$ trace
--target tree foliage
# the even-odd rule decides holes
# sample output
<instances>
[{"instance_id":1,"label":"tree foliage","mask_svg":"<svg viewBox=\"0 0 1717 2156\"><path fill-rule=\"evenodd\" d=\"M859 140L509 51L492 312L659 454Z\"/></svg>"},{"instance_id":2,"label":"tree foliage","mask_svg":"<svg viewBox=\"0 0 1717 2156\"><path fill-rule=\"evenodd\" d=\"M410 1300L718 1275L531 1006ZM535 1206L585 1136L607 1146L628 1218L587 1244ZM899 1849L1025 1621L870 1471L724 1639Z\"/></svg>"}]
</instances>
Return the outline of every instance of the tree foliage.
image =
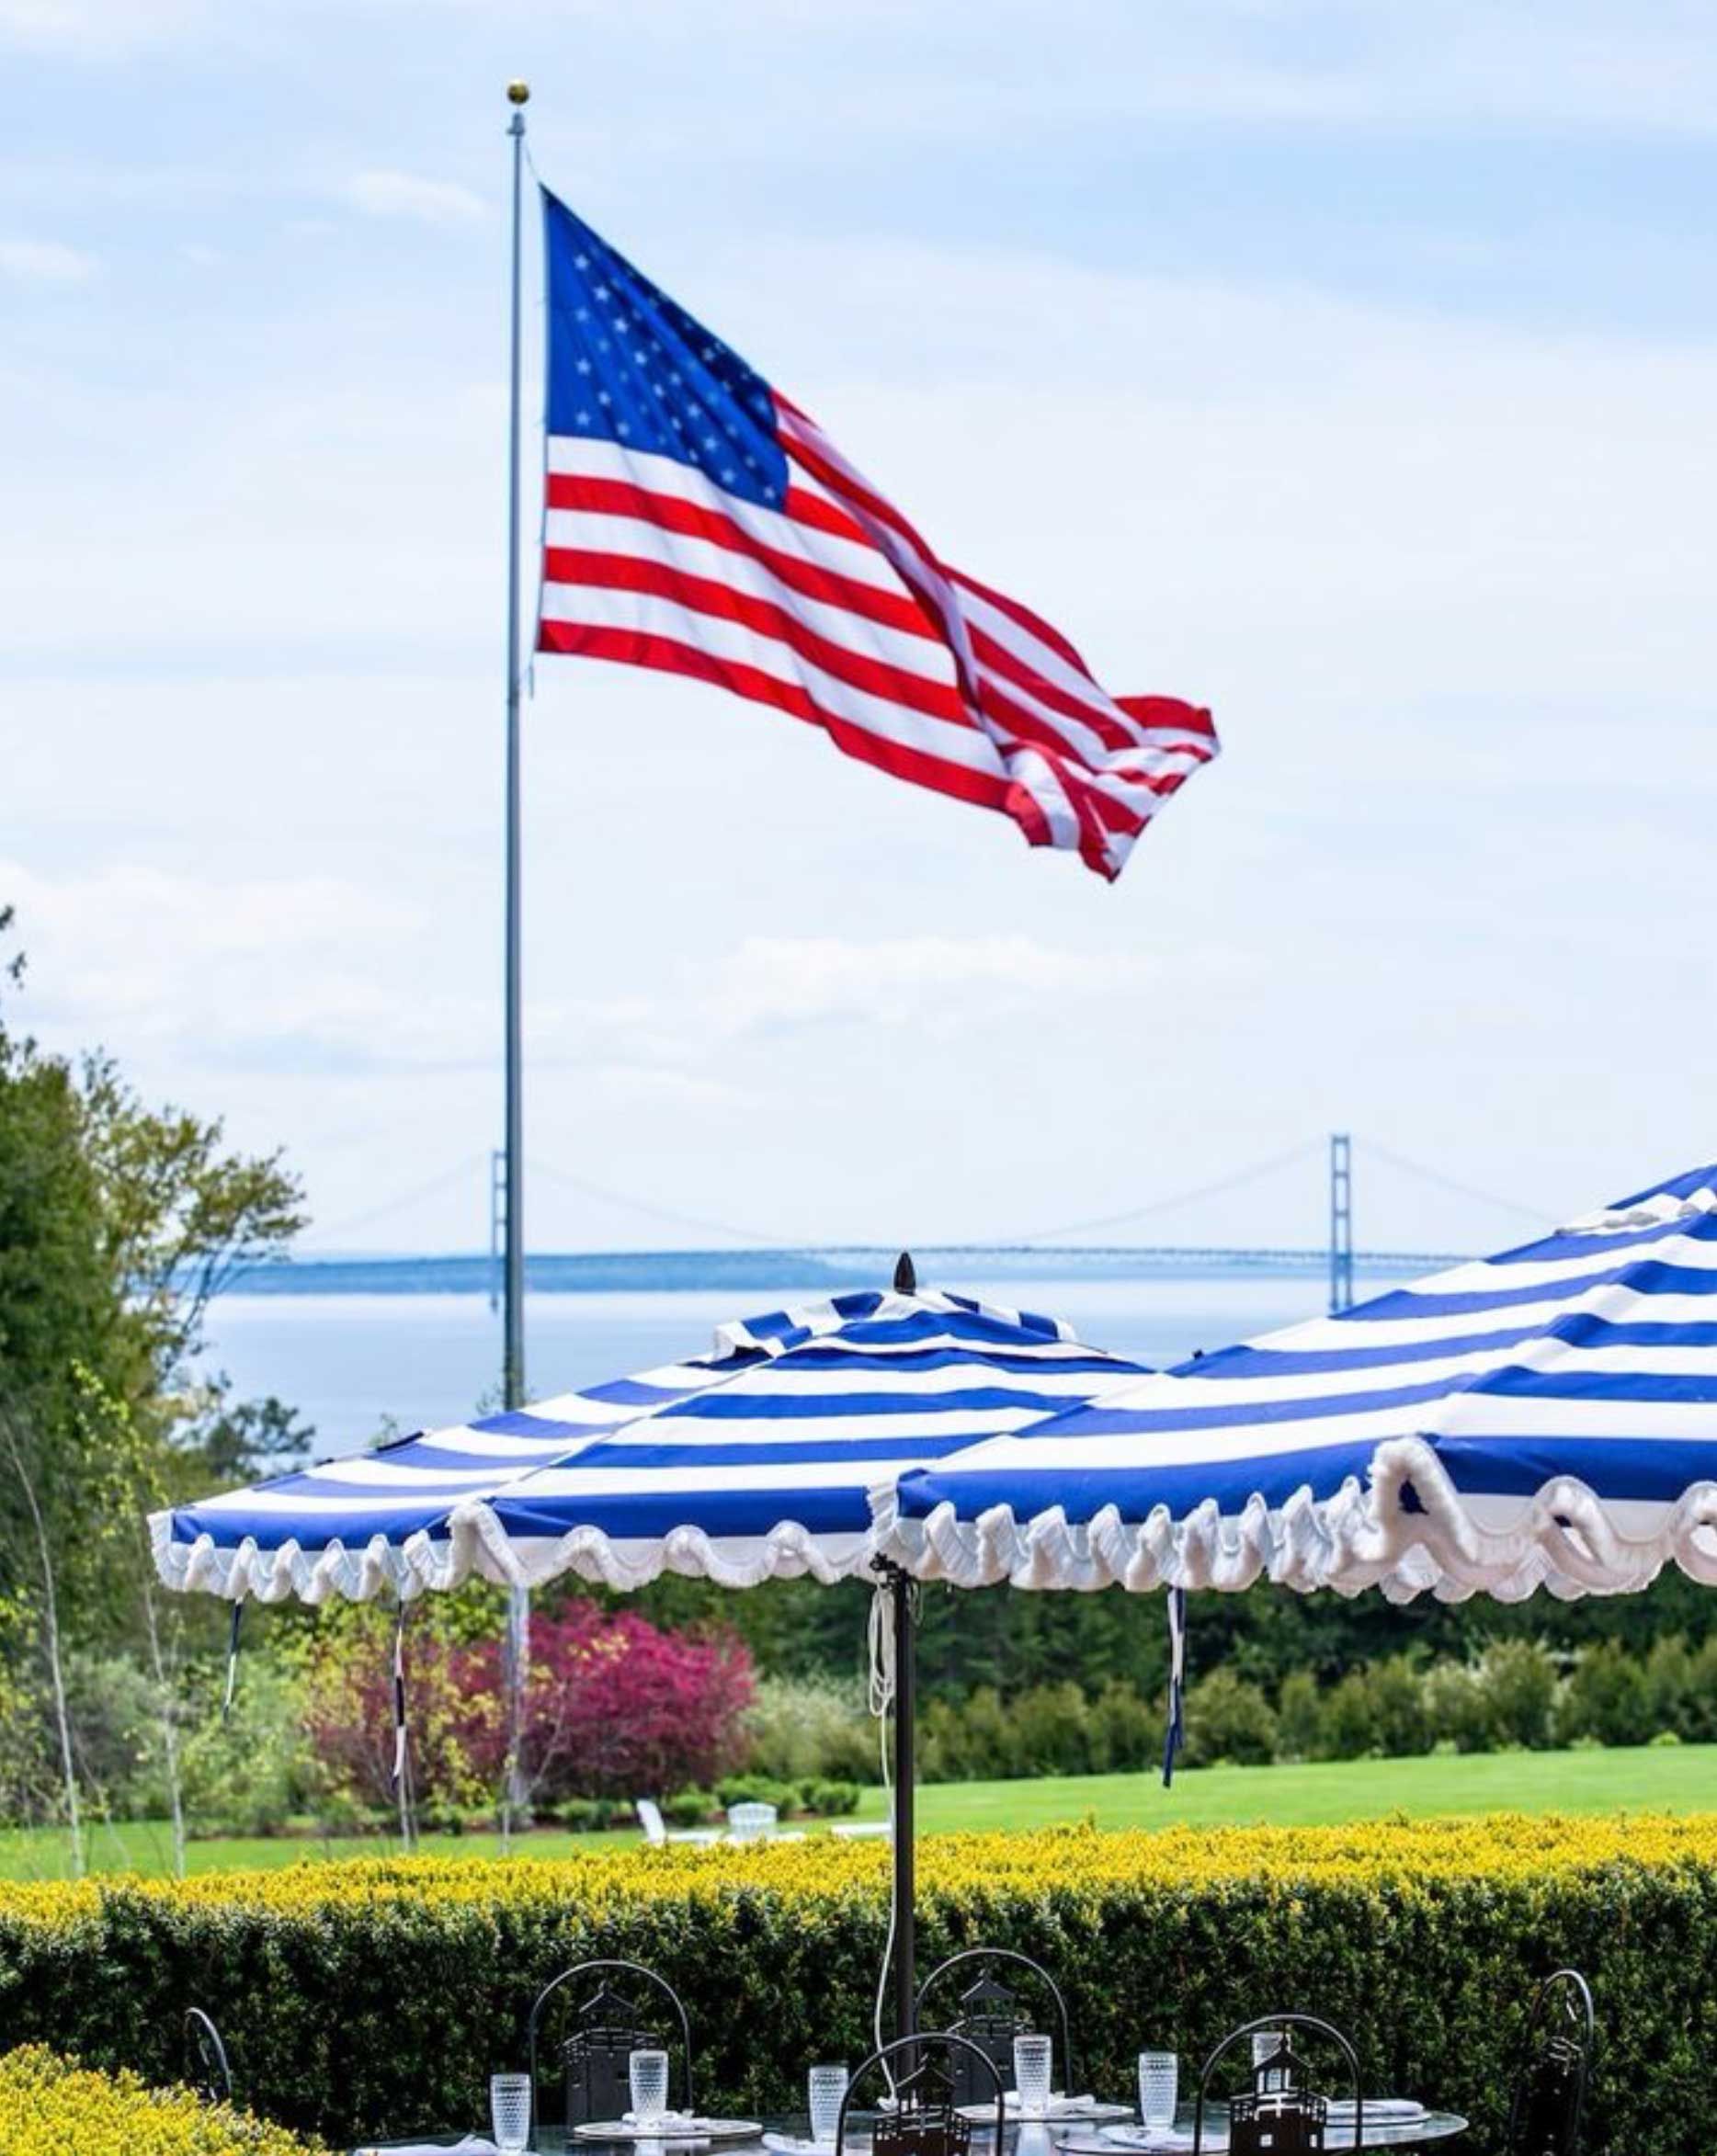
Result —
<instances>
[{"instance_id":1,"label":"tree foliage","mask_svg":"<svg viewBox=\"0 0 1717 2156\"><path fill-rule=\"evenodd\" d=\"M48 1050L16 1021L26 970L15 949L0 965L0 1736L10 1745L34 1687L50 1680L55 1631L89 1651L161 1646L140 1529L144 1509L210 1486L222 1469L280 1438L290 1423L276 1403L237 1403L193 1365L209 1301L243 1265L283 1251L302 1222L301 1187L277 1153L253 1157L228 1146L221 1120L143 1102L111 1057L97 1051L74 1059ZM13 913L0 908L0 945L11 944Z\"/></svg>"},{"instance_id":2,"label":"tree foliage","mask_svg":"<svg viewBox=\"0 0 1717 2156\"><path fill-rule=\"evenodd\" d=\"M635 1798L709 1786L743 1758L755 1680L750 1656L729 1630L667 1633L631 1608L606 1613L580 1595L532 1616L523 1762L533 1799L548 1805L572 1798ZM439 1606L412 1612L405 1652L414 1787L431 1815L483 1807L500 1792L507 1740L494 1599L469 1593ZM391 1628L370 1609L354 1609L314 1634L308 1645L307 1719L312 1745L335 1789L360 1808L384 1811L392 1800ZM481 1631L470 1619L485 1601Z\"/></svg>"}]
</instances>

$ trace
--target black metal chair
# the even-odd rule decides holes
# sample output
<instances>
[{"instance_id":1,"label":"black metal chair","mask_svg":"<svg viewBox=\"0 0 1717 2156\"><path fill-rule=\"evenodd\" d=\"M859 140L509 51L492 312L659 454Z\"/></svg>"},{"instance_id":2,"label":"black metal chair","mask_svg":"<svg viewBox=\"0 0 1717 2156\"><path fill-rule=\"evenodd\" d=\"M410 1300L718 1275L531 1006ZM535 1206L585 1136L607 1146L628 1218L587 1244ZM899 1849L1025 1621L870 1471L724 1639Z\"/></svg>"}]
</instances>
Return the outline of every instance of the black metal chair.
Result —
<instances>
[{"instance_id":1,"label":"black metal chair","mask_svg":"<svg viewBox=\"0 0 1717 2156\"><path fill-rule=\"evenodd\" d=\"M964 2056L980 2080L988 2077L982 2101L995 2103L995 2149L999 2152L1006 2129L1006 2091L992 2061L972 2041L951 2032L926 2032L899 2037L870 2054L851 2075L837 2118L834 2156L845 2156L847 2122L856 2093L866 2077L880 2069L891 2083L894 2103L878 2113L872 2131L872 2156L970 2156L973 2129L972 2122L961 2115L955 2077L955 2061ZM895 2074L893 2061L905 2060L905 2071ZM938 2064L937 2053L945 2054L946 2063Z\"/></svg>"},{"instance_id":2,"label":"black metal chair","mask_svg":"<svg viewBox=\"0 0 1717 2156\"><path fill-rule=\"evenodd\" d=\"M558 2047L564 2077L567 2130L596 2120L619 2118L631 2107L629 2053L637 2048L669 2048L636 2002L608 1980L613 1974L643 1980L670 2005L677 2021L682 2060L683 2107L688 2114L695 2110L693 2054L688 2016L679 1996L663 1977L643 1966L627 1960L599 1959L579 1963L561 1972L540 1992L529 2012L527 2038L534 2127L537 2122L539 2075L539 2038L544 2010L552 1997L577 1979L599 1977L598 1989L574 2009L573 2032Z\"/></svg>"},{"instance_id":3,"label":"black metal chair","mask_svg":"<svg viewBox=\"0 0 1717 2156\"><path fill-rule=\"evenodd\" d=\"M1267 2059L1252 2067L1250 2088L1229 2100L1229 2156L1313 2156L1326 2147L1328 2099L1310 2087L1303 2060L1293 2049L1286 2032L1295 2028L1309 2030L1339 2048L1352 2082L1354 2111L1351 2148L1364 2148L1364 2105L1357 2054L1345 2034L1317 2015L1283 2012L1257 2018L1229 2033L1206 2060L1197 2090L1192 2156L1202 2156L1206 2115L1212 2075L1221 2060L1236 2044L1264 2032L1283 2031L1283 2044Z\"/></svg>"},{"instance_id":4,"label":"black metal chair","mask_svg":"<svg viewBox=\"0 0 1717 2156\"><path fill-rule=\"evenodd\" d=\"M997 1965L1023 1970L1035 1979L1052 2002L1059 2036L1060 2082L1052 2071L1052 2085L1072 2092L1075 2079L1070 2021L1063 1995L1048 1970L1027 1955L1011 1949L977 1946L956 1953L933 1969L919 1986L915 2003L915 2027L926 2025L926 2003L933 1990L961 1968L975 1971L975 1980L958 1994L958 2016L939 2022L947 2033L964 2037L983 2054L1006 2092L1015 2086L1013 2040L1017 2035L1033 2033L1034 2024L1021 2007L1016 1992L999 1980L994 1972ZM955 2102L967 2105L987 2100L987 2091L968 2054L961 2052L954 2060Z\"/></svg>"},{"instance_id":5,"label":"black metal chair","mask_svg":"<svg viewBox=\"0 0 1717 2156\"><path fill-rule=\"evenodd\" d=\"M187 2084L206 2102L231 2104L234 2101L234 2084L227 2050L217 2026L208 2014L199 2008L190 2007L184 2015L183 2037L188 2069Z\"/></svg>"},{"instance_id":6,"label":"black metal chair","mask_svg":"<svg viewBox=\"0 0 1717 2156\"><path fill-rule=\"evenodd\" d=\"M1530 2012L1510 2110L1506 2147L1507 2156L1576 2156L1595 2041L1595 2014L1590 1988L1579 1971L1566 1968L1556 1970L1538 1989Z\"/></svg>"}]
</instances>

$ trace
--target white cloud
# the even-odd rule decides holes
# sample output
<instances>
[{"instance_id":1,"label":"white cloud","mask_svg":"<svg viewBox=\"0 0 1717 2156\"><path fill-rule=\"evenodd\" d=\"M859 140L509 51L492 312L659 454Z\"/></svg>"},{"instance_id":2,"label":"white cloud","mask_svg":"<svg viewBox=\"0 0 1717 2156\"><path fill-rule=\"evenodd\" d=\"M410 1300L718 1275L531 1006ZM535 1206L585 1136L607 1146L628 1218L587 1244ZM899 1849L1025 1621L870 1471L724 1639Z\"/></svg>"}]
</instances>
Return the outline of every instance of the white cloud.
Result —
<instances>
[{"instance_id":1,"label":"white cloud","mask_svg":"<svg viewBox=\"0 0 1717 2156\"><path fill-rule=\"evenodd\" d=\"M51 47L74 60L101 60L147 45L169 42L208 23L212 14L210 0L0 0L0 39L32 47Z\"/></svg>"},{"instance_id":2,"label":"white cloud","mask_svg":"<svg viewBox=\"0 0 1717 2156\"><path fill-rule=\"evenodd\" d=\"M91 873L51 875L0 858L0 889L17 911L17 936L30 959L27 1018L60 1044L122 1043L127 1054L176 1064L182 1070L266 1067L279 1072L350 1066L365 1055L385 1062L425 1044L410 994L387 995L378 983L369 955L402 944L413 924L412 910L383 892L324 876L214 878L118 861Z\"/></svg>"},{"instance_id":3,"label":"white cloud","mask_svg":"<svg viewBox=\"0 0 1717 2156\"><path fill-rule=\"evenodd\" d=\"M736 1034L779 1034L836 1022L948 1036L1013 1019L1035 1005L1096 995L1141 993L1162 970L1160 962L1140 956L1051 948L1029 936L1013 935L979 936L881 936L871 939L747 937L726 966L711 999L711 1012L723 1028Z\"/></svg>"},{"instance_id":4,"label":"white cloud","mask_svg":"<svg viewBox=\"0 0 1717 2156\"><path fill-rule=\"evenodd\" d=\"M483 221L487 207L477 194L461 185L394 170L371 170L356 174L341 190L346 200L368 216L404 219L441 228L464 228Z\"/></svg>"},{"instance_id":5,"label":"white cloud","mask_svg":"<svg viewBox=\"0 0 1717 2156\"><path fill-rule=\"evenodd\" d=\"M94 256L59 243L14 237L0 239L0 273L21 281L58 285L77 284L87 280L97 266Z\"/></svg>"}]
</instances>

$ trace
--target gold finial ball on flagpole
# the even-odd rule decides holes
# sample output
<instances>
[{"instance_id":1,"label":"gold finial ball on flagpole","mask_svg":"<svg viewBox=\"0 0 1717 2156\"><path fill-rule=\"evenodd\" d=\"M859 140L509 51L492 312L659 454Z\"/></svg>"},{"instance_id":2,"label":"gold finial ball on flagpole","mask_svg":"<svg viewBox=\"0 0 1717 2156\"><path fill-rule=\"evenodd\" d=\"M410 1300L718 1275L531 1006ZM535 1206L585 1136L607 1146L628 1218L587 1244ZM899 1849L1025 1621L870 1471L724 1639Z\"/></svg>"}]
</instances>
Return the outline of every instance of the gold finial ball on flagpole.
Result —
<instances>
[{"instance_id":1,"label":"gold finial ball on flagpole","mask_svg":"<svg viewBox=\"0 0 1717 2156\"><path fill-rule=\"evenodd\" d=\"M510 103L517 107L522 107L529 101L530 94L529 84L521 79L515 79L507 85L506 95Z\"/></svg>"}]
</instances>

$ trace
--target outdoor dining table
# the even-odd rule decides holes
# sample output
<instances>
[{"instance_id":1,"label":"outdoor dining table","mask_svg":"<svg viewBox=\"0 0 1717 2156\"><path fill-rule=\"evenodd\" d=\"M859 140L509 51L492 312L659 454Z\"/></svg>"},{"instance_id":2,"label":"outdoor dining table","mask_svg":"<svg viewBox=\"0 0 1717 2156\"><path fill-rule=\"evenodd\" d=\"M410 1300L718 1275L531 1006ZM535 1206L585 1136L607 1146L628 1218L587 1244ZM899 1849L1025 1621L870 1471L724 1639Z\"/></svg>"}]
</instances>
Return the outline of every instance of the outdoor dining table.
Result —
<instances>
[{"instance_id":1,"label":"outdoor dining table","mask_svg":"<svg viewBox=\"0 0 1717 2156\"><path fill-rule=\"evenodd\" d=\"M542 2126L531 2142L531 2156L676 2156L678 2151L696 2151L698 2156L777 2156L780 2139L793 2139L808 2151L809 2118L802 2115L763 2118L759 2136L731 2139L602 2139L570 2134L563 2126ZM1173 2128L1148 2138L1143 2128L1133 2126L1124 2145L1105 2138L1097 2128L1076 2122L1008 2121L998 2156L1169 2156L1190 2150L1195 2113L1183 2105ZM1413 2118L1386 2114L1366 2121L1362 2150L1415 2150L1463 2133L1469 2121L1455 2113L1428 2109ZM480 2128L360 2143L352 2156L388 2156L388 2152L421 2149L456 2150L470 2138L478 2150L494 2147ZM1228 2148L1227 2105L1217 2102L1206 2107L1203 2149L1221 2156ZM1329 2150L1355 2149L1352 2119L1337 2116L1328 2121L1325 2146ZM858 2113L847 2146L852 2156L866 2156L870 2144L870 2116ZM992 2129L974 2129L974 2139L987 2147L995 2137Z\"/></svg>"}]
</instances>

